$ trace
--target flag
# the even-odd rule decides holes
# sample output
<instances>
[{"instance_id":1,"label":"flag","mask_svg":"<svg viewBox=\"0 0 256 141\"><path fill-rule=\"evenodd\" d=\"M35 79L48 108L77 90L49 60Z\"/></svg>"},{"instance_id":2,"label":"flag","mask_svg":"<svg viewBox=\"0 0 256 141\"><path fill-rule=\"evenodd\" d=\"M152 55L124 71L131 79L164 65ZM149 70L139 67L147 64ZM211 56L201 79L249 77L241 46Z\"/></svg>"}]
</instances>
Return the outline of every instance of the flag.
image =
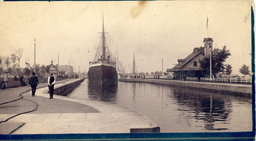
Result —
<instances>
[{"instance_id":1,"label":"flag","mask_svg":"<svg viewBox=\"0 0 256 141\"><path fill-rule=\"evenodd\" d=\"M208 28L208 15L207 17L206 28Z\"/></svg>"}]
</instances>

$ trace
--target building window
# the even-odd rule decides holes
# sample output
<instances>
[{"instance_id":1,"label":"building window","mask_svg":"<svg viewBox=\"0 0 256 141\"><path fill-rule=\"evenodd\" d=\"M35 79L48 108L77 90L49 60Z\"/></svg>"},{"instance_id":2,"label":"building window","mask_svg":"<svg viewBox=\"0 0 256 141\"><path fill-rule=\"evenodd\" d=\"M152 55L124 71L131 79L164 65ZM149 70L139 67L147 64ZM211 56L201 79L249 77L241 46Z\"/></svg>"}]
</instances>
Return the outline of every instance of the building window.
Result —
<instances>
[{"instance_id":1,"label":"building window","mask_svg":"<svg viewBox=\"0 0 256 141\"><path fill-rule=\"evenodd\" d=\"M197 65L197 61L194 61L194 67L198 66Z\"/></svg>"}]
</instances>

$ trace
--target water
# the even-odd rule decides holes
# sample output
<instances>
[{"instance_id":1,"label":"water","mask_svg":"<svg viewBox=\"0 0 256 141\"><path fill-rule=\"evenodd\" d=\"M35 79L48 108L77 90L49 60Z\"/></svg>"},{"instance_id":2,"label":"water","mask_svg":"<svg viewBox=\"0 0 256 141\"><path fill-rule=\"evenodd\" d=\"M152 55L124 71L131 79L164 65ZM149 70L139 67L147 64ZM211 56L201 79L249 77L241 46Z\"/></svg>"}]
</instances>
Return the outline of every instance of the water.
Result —
<instances>
[{"instance_id":1,"label":"water","mask_svg":"<svg viewBox=\"0 0 256 141\"><path fill-rule=\"evenodd\" d=\"M231 132L252 131L252 108L251 99L249 98L240 97L218 93L201 91L196 89L190 89L178 87L165 86L161 85L144 83L132 83L118 82L118 86L114 87L102 88L96 85L88 83L86 80L72 92L67 96L81 99L96 100L110 103L127 108L133 111L141 114L147 117L158 125L159 125L162 133L165 132Z\"/></svg>"}]
</instances>

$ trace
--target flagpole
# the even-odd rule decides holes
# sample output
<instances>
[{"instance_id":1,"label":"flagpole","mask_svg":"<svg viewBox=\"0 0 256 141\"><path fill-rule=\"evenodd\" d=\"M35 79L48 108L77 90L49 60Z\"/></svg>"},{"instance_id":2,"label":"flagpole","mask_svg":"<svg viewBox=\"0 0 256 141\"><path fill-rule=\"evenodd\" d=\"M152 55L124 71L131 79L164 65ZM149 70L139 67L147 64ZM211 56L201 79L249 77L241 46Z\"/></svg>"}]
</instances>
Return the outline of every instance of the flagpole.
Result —
<instances>
[{"instance_id":1,"label":"flagpole","mask_svg":"<svg viewBox=\"0 0 256 141\"><path fill-rule=\"evenodd\" d=\"M211 48L210 51L210 81L212 81L212 59Z\"/></svg>"},{"instance_id":2,"label":"flagpole","mask_svg":"<svg viewBox=\"0 0 256 141\"><path fill-rule=\"evenodd\" d=\"M212 54L211 51L212 53L212 48L210 48L210 81L212 81ZM209 20L208 19L208 15L207 17L207 21L206 25L207 31L207 36L209 39L209 31L208 24Z\"/></svg>"},{"instance_id":3,"label":"flagpole","mask_svg":"<svg viewBox=\"0 0 256 141\"><path fill-rule=\"evenodd\" d=\"M207 21L206 25L207 31L207 36L209 39L209 34L208 23L209 19L208 21L208 15L207 17Z\"/></svg>"}]
</instances>

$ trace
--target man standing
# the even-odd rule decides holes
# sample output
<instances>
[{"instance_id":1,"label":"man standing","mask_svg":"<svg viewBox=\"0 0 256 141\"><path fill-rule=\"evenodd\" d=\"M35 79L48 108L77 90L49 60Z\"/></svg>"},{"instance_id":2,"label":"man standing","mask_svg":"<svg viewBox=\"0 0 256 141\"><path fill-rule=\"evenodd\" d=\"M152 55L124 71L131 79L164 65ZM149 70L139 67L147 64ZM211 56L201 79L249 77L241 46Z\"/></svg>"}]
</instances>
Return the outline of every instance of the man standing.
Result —
<instances>
[{"instance_id":1,"label":"man standing","mask_svg":"<svg viewBox=\"0 0 256 141\"><path fill-rule=\"evenodd\" d=\"M49 99L53 99L53 93L55 81L53 74L51 72L51 74L48 79L48 85L49 89L50 97Z\"/></svg>"},{"instance_id":2,"label":"man standing","mask_svg":"<svg viewBox=\"0 0 256 141\"><path fill-rule=\"evenodd\" d=\"M32 76L29 81L29 85L31 86L32 90L32 96L35 96L36 88L38 83L38 79L36 75L35 77L35 73L33 71Z\"/></svg>"}]
</instances>

